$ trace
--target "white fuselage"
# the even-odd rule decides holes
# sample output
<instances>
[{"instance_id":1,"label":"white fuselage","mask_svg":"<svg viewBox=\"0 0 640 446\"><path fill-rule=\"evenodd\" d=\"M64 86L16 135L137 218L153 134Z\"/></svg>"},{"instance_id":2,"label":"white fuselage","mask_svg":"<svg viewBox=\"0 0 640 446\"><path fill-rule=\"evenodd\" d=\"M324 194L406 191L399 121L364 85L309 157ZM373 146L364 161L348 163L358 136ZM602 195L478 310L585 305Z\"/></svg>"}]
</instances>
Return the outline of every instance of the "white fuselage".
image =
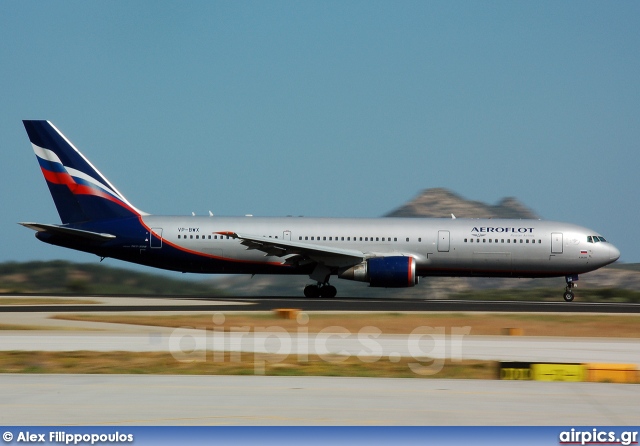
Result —
<instances>
[{"instance_id":1,"label":"white fuselage","mask_svg":"<svg viewBox=\"0 0 640 446\"><path fill-rule=\"evenodd\" d=\"M467 275L533 277L561 276L588 272L615 261L620 255L618 250L609 242L588 242L589 237L600 236L597 232L572 224L538 220L489 219L389 218L364 219L287 217L283 218L233 217L174 217L144 216L144 224L156 234L149 242L159 252L168 247L233 264L235 268L225 268L219 272L243 271L254 273L263 267L270 272L277 272L278 266L282 266L282 273L296 273L280 257L266 254L262 251L248 248L238 240L220 233L243 233L323 247L360 251L367 257L394 256L412 256L416 263L416 273L421 276L438 275Z\"/></svg>"}]
</instances>

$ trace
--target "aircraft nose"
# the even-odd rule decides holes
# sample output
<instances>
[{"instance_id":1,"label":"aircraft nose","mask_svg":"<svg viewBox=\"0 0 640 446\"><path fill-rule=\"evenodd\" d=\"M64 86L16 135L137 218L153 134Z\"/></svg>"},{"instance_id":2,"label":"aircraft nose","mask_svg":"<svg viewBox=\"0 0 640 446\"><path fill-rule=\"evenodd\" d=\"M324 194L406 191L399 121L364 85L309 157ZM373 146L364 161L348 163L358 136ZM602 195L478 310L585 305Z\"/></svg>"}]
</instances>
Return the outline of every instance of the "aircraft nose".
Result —
<instances>
[{"instance_id":1,"label":"aircraft nose","mask_svg":"<svg viewBox=\"0 0 640 446\"><path fill-rule=\"evenodd\" d=\"M609 251L609 256L610 260L615 261L619 258L621 253L620 252L615 246L611 245L610 244Z\"/></svg>"}]
</instances>

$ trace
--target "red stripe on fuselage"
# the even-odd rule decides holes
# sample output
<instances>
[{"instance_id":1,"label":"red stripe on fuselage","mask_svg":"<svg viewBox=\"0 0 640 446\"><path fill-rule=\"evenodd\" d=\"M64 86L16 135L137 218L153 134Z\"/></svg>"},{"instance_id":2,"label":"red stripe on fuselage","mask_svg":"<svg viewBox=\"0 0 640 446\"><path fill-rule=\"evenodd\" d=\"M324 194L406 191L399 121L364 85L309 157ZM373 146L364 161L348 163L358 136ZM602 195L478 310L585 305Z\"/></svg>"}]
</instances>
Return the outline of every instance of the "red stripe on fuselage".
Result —
<instances>
[{"instance_id":1,"label":"red stripe on fuselage","mask_svg":"<svg viewBox=\"0 0 640 446\"><path fill-rule=\"evenodd\" d=\"M163 237L162 238L163 244L166 244L177 250L200 257L215 259L232 263L237 263L257 265L264 265L275 266L285 268L293 268L292 266L281 262L258 262L250 260L234 259L234 258L218 256L193 250L172 242ZM139 217L140 224L150 233L157 234L152 231L150 226L149 226L143 221L142 216ZM227 231L228 234L234 234L233 232Z\"/></svg>"}]
</instances>

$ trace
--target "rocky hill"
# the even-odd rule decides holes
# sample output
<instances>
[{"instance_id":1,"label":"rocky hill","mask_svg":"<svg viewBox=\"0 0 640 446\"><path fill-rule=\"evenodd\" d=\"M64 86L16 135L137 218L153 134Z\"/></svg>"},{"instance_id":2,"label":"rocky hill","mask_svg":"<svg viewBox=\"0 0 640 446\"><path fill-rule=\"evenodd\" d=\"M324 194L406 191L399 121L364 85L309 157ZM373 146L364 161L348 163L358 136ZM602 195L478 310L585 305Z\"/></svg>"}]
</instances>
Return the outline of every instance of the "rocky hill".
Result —
<instances>
[{"instance_id":1,"label":"rocky hill","mask_svg":"<svg viewBox=\"0 0 640 446\"><path fill-rule=\"evenodd\" d=\"M219 295L218 291L209 284L190 280L175 279L152 273L154 269L149 269L149 273L144 273L127 269L111 267L101 263L75 263L63 261L51 261L47 262L14 262L0 263L0 294L13 294L44 293L78 295L104 294L117 295L131 294L136 295Z\"/></svg>"},{"instance_id":2,"label":"rocky hill","mask_svg":"<svg viewBox=\"0 0 640 446\"><path fill-rule=\"evenodd\" d=\"M449 190L441 188L425 189L415 198L385 215L387 217L449 217L453 214L459 218L504 218L527 219L540 219L537 214L513 197L503 198L498 204L492 205L476 201L467 200Z\"/></svg>"}]
</instances>

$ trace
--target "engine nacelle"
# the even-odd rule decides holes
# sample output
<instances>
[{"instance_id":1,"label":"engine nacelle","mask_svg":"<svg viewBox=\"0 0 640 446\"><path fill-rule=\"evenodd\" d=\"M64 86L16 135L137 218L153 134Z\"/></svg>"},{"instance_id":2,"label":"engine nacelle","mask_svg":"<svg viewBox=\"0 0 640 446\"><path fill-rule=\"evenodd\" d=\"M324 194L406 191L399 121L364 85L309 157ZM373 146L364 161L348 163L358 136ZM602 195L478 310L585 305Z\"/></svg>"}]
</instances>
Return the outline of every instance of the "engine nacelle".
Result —
<instances>
[{"instance_id":1,"label":"engine nacelle","mask_svg":"<svg viewBox=\"0 0 640 446\"><path fill-rule=\"evenodd\" d=\"M373 287L386 287L390 288L411 287L415 286L419 282L419 278L415 273L415 261L413 257L401 256L394 256L390 257L379 257L371 258L359 264L349 268L341 272L338 277L343 279L367 282Z\"/></svg>"}]
</instances>

